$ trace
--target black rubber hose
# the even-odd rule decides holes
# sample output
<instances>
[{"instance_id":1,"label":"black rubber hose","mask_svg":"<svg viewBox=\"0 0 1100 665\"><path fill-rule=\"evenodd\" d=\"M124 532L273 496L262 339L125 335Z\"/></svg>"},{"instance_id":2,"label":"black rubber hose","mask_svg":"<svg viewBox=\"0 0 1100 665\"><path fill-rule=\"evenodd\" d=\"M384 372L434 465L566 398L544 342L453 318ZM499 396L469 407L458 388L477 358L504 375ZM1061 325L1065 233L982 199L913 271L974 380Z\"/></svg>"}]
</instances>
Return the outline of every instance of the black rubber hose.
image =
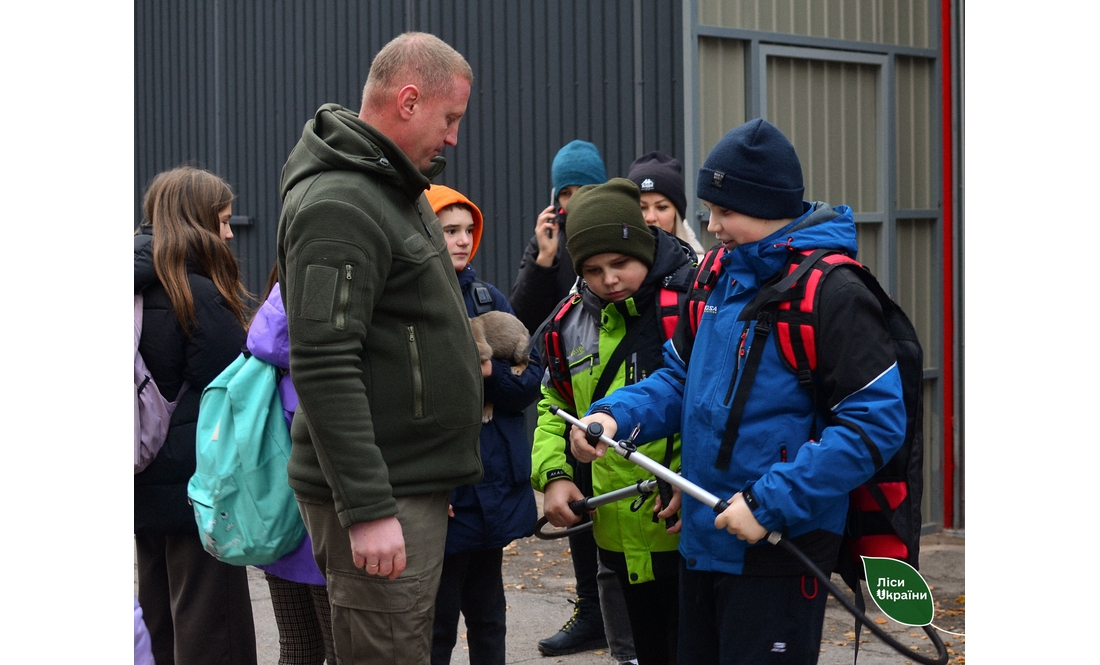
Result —
<instances>
[{"instance_id":1,"label":"black rubber hose","mask_svg":"<svg viewBox=\"0 0 1100 665\"><path fill-rule=\"evenodd\" d=\"M781 537L776 540L771 540L772 534L769 534L769 541L798 558L850 613L884 642L909 659L928 665L946 665L949 655L937 631L930 625L922 626L923 630L929 637L939 656L935 660L914 651L895 639L858 609L831 581L804 553L786 539Z\"/></svg>"}]
</instances>

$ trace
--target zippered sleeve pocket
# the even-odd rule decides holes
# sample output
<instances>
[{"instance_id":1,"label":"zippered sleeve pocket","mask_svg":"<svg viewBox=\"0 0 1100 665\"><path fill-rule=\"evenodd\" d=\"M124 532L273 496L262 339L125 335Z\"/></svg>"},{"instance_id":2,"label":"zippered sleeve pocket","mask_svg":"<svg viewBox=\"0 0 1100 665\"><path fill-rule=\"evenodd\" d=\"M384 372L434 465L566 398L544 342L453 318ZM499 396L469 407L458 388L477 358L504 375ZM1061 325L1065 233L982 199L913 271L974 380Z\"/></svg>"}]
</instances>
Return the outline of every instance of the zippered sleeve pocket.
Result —
<instances>
[{"instance_id":1,"label":"zippered sleeve pocket","mask_svg":"<svg viewBox=\"0 0 1100 665\"><path fill-rule=\"evenodd\" d=\"M424 414L424 393L423 378L420 354L418 349L415 329L414 325L407 325L407 341L410 364L410 374L413 396L413 414L415 418L422 418Z\"/></svg>"},{"instance_id":2,"label":"zippered sleeve pocket","mask_svg":"<svg viewBox=\"0 0 1100 665\"><path fill-rule=\"evenodd\" d=\"M349 262L344 264L342 274L338 276L338 282L336 288L336 302L333 322L335 330L344 331L347 329L348 317L348 311L351 299L351 288L354 272L354 264Z\"/></svg>"}]
</instances>

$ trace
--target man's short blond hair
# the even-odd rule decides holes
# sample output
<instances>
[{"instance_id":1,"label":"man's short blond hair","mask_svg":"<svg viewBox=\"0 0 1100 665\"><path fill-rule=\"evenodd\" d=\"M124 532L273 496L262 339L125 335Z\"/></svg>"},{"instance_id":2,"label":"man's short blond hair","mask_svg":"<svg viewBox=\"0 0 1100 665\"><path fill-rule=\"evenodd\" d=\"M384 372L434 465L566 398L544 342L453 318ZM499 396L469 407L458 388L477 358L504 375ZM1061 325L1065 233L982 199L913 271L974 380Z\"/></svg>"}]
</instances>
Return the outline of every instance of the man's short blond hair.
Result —
<instances>
[{"instance_id":1,"label":"man's short blond hair","mask_svg":"<svg viewBox=\"0 0 1100 665\"><path fill-rule=\"evenodd\" d=\"M373 60L363 92L362 105L377 108L400 88L411 83L417 85L424 96L435 97L447 94L452 90L455 77L461 77L472 84L473 80L472 69L464 57L452 47L434 35L421 32L406 32L393 39L380 50Z\"/></svg>"}]
</instances>

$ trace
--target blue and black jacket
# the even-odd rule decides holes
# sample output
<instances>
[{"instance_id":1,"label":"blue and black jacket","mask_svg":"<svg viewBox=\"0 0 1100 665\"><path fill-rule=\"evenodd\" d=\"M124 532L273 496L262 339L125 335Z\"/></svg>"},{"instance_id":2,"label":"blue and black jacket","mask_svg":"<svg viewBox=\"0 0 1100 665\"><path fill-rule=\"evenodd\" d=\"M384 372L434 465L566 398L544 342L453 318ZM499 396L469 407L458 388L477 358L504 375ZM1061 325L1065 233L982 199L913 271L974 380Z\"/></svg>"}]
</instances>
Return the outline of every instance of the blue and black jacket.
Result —
<instances>
[{"instance_id":1,"label":"blue and black jacket","mask_svg":"<svg viewBox=\"0 0 1100 665\"><path fill-rule=\"evenodd\" d=\"M882 459L889 459L903 442L906 420L900 379L893 348L878 301L856 276L845 270L832 271L819 291L817 391L806 390L779 356L774 333L761 341L753 336L754 321L739 321L739 316L764 284L784 268L793 251L825 248L843 251L854 258L857 248L855 224L850 207L805 203L806 213L768 238L727 251L699 324L689 362L686 366L672 339L665 345L666 367L641 383L618 390L592 407L609 407L621 430L641 422L646 441L681 431L683 477L725 500L749 486L755 499L754 518L769 531L780 530L826 571L834 566L846 517L849 491L866 481L875 471L873 445ZM805 572L795 559L763 541L751 546L725 531L715 529L713 509L684 494L680 548L688 569L750 575L785 575ZM766 345L741 419L739 433L728 469L716 463L733 397L750 348L759 342ZM852 423L862 431L833 424L833 417Z\"/></svg>"}]
</instances>

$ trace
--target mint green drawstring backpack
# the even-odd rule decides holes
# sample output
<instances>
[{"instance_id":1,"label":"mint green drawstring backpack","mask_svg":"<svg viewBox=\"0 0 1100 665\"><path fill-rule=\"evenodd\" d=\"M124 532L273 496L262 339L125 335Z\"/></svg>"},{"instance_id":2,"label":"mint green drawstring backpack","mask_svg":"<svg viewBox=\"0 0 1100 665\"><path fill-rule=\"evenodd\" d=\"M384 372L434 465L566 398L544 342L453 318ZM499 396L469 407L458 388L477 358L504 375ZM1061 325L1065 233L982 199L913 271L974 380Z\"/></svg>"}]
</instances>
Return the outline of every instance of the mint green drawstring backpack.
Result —
<instances>
[{"instance_id":1,"label":"mint green drawstring backpack","mask_svg":"<svg viewBox=\"0 0 1100 665\"><path fill-rule=\"evenodd\" d=\"M279 368L246 352L242 354L205 388L201 398L196 435L196 471L188 483L188 494L204 549L218 560L235 565L263 565L273 563L300 544L307 534L293 492L288 483L287 466L291 443L278 390Z\"/></svg>"}]
</instances>

